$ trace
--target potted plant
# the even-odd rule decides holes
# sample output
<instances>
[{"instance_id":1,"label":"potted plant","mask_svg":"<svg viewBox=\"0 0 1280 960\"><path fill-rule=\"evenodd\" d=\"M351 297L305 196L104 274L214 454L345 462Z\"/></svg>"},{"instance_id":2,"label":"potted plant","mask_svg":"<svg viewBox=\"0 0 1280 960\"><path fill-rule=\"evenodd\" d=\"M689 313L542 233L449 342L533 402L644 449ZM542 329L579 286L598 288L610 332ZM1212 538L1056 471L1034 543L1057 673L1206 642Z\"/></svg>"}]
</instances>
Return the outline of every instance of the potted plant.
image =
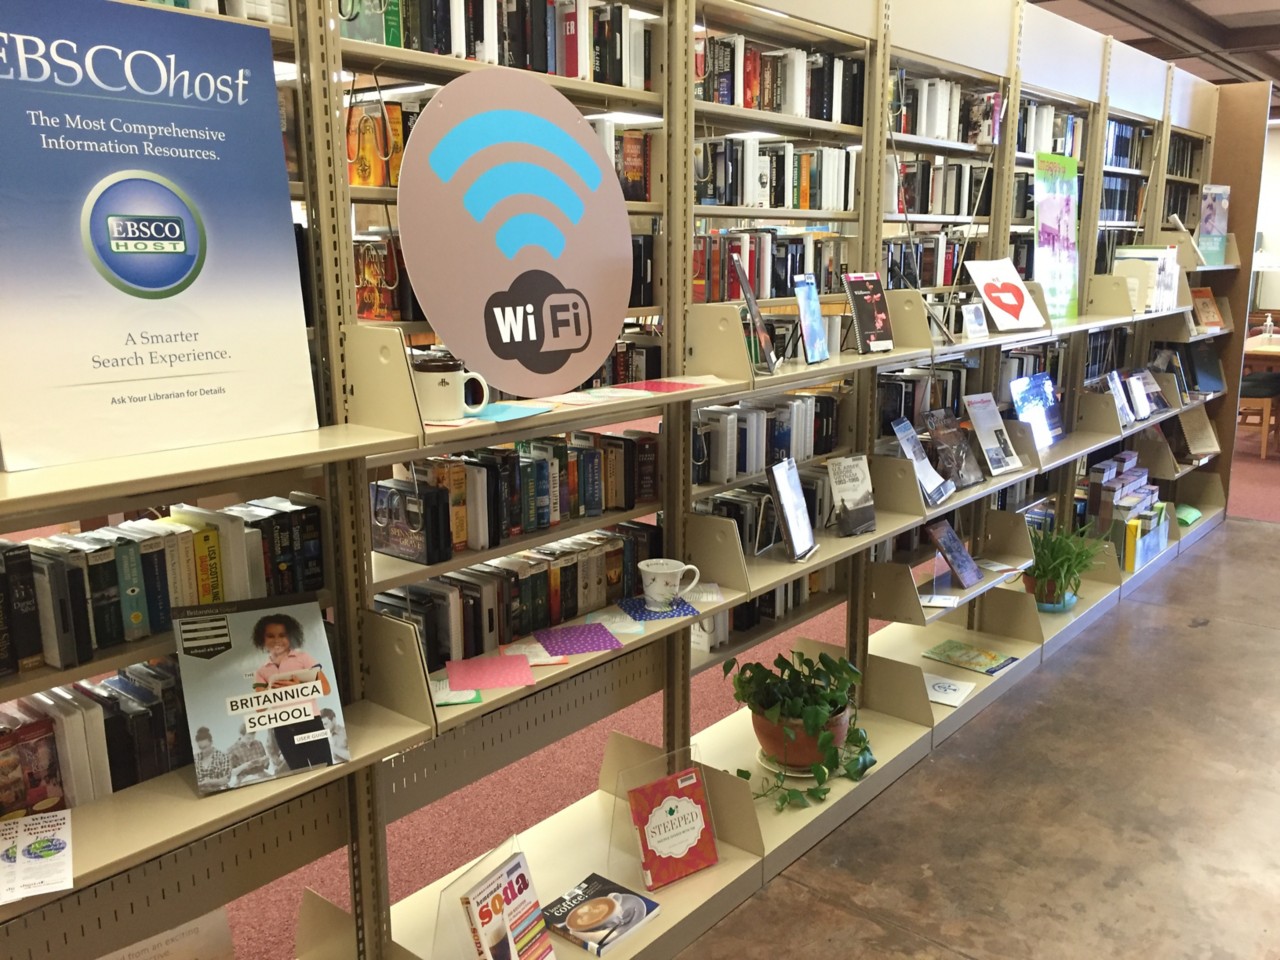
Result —
<instances>
[{"instance_id":1,"label":"potted plant","mask_svg":"<svg viewBox=\"0 0 1280 960\"><path fill-rule=\"evenodd\" d=\"M1098 554L1104 549L1105 541L1089 536L1089 529L1085 528L1072 532L1062 527L1047 529L1030 529L1033 558L1032 564L1024 573L1023 581L1028 593L1034 594L1039 610L1051 612L1061 612L1071 609L1077 600L1082 574L1096 563Z\"/></svg>"},{"instance_id":2,"label":"potted plant","mask_svg":"<svg viewBox=\"0 0 1280 960\"><path fill-rule=\"evenodd\" d=\"M796 650L790 657L778 655L771 669L758 661L739 664L732 658L724 664L725 677L737 669L733 679L735 700L751 709L754 730L766 758L778 766L771 777L764 780L755 798L773 797L778 810L824 800L830 789L827 780L836 775L859 781L876 762L865 730L858 727L855 688L861 681L861 673L847 659L820 652L816 661ZM788 787L785 780L796 773L814 778L814 785L803 790ZM753 779L751 772L739 769L737 775L749 781Z\"/></svg>"}]
</instances>

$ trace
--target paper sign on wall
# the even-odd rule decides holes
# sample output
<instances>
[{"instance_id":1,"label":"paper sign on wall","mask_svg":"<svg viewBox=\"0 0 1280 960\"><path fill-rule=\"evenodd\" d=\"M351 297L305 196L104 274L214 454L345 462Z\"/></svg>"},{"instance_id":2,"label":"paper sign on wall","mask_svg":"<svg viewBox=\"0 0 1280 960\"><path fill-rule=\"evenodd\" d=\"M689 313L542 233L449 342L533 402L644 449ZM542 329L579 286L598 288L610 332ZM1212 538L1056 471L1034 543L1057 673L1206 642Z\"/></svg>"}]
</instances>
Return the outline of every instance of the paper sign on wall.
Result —
<instances>
[{"instance_id":1,"label":"paper sign on wall","mask_svg":"<svg viewBox=\"0 0 1280 960\"><path fill-rule=\"evenodd\" d=\"M59 3L6 4L0 18L0 144L0 233L7 241L0 267L0 451L6 471L315 429L316 415L269 37L266 28L99 0L65 0Z\"/></svg>"},{"instance_id":2,"label":"paper sign on wall","mask_svg":"<svg viewBox=\"0 0 1280 960\"><path fill-rule=\"evenodd\" d=\"M966 261L965 265L997 329L1003 332L1045 327L1045 320L1010 260L1005 258L993 261Z\"/></svg>"},{"instance_id":3,"label":"paper sign on wall","mask_svg":"<svg viewBox=\"0 0 1280 960\"><path fill-rule=\"evenodd\" d=\"M402 249L411 286L435 330L452 352L496 388L525 397L542 397L574 389L590 378L614 349L629 301L632 269L631 235L625 203L614 168L593 128L564 96L533 74L507 69L469 73L450 82L425 105L405 148L398 191Z\"/></svg>"}]
</instances>

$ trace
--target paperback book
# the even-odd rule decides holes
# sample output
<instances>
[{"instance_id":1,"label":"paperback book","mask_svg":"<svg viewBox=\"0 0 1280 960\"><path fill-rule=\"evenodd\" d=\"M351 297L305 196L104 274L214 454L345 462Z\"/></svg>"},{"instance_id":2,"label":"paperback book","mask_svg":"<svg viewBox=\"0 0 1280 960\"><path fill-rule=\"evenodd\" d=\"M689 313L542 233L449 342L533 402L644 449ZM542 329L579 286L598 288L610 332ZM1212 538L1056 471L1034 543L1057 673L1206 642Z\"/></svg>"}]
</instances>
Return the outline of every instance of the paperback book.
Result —
<instances>
[{"instance_id":1,"label":"paperback book","mask_svg":"<svg viewBox=\"0 0 1280 960\"><path fill-rule=\"evenodd\" d=\"M934 460L939 474L946 479L953 481L958 490L983 482L983 475L966 433L961 427L949 409L942 408L924 413L924 424L929 433L934 453Z\"/></svg>"},{"instance_id":2,"label":"paperback book","mask_svg":"<svg viewBox=\"0 0 1280 960\"><path fill-rule=\"evenodd\" d=\"M924 526L926 534L942 556L962 587L967 589L982 581L985 576L947 519Z\"/></svg>"},{"instance_id":3,"label":"paperback book","mask_svg":"<svg viewBox=\"0 0 1280 960\"><path fill-rule=\"evenodd\" d=\"M641 851L642 869L646 890L654 890L719 862L703 779L697 768L691 768L627 791L633 825L637 830Z\"/></svg>"},{"instance_id":4,"label":"paperback book","mask_svg":"<svg viewBox=\"0 0 1280 960\"><path fill-rule=\"evenodd\" d=\"M517 852L472 887L460 900L470 926L477 957L484 960L554 960L554 953L543 912L533 885L531 872L523 853Z\"/></svg>"},{"instance_id":5,"label":"paperback book","mask_svg":"<svg viewBox=\"0 0 1280 960\"><path fill-rule=\"evenodd\" d=\"M1206 265L1223 265L1226 261L1226 248L1230 187L1226 185L1205 184L1202 191L1198 241L1198 245Z\"/></svg>"},{"instance_id":6,"label":"paperback book","mask_svg":"<svg viewBox=\"0 0 1280 960\"><path fill-rule=\"evenodd\" d=\"M1018 658L983 649L957 640L947 640L924 651L923 657L987 675L994 675L1011 664L1017 662Z\"/></svg>"},{"instance_id":7,"label":"paperback book","mask_svg":"<svg viewBox=\"0 0 1280 960\"><path fill-rule=\"evenodd\" d=\"M204 795L344 761L346 737L341 701L333 681L333 663L319 606L315 601L268 599L175 609L174 625L198 788Z\"/></svg>"},{"instance_id":8,"label":"paperback book","mask_svg":"<svg viewBox=\"0 0 1280 960\"><path fill-rule=\"evenodd\" d=\"M1222 315L1212 289L1207 287L1196 287L1190 289L1192 300L1195 323L1198 332L1209 332L1223 329L1224 323Z\"/></svg>"},{"instance_id":9,"label":"paperback book","mask_svg":"<svg viewBox=\"0 0 1280 960\"><path fill-rule=\"evenodd\" d=\"M775 510L790 557L794 561L806 558L817 549L813 528L794 459L789 457L766 468L766 475Z\"/></svg>"},{"instance_id":10,"label":"paperback book","mask_svg":"<svg viewBox=\"0 0 1280 960\"><path fill-rule=\"evenodd\" d=\"M738 253L731 253L730 258L744 298L746 316L743 318L744 330L748 344L748 352L756 369L760 372L772 373L776 370L777 359L774 352L773 342L758 306L752 285Z\"/></svg>"},{"instance_id":11,"label":"paperback book","mask_svg":"<svg viewBox=\"0 0 1280 960\"><path fill-rule=\"evenodd\" d=\"M827 360L830 356L825 319L822 314L814 274L801 274L794 277L794 288L799 311L799 324L806 362L812 364Z\"/></svg>"},{"instance_id":12,"label":"paperback book","mask_svg":"<svg viewBox=\"0 0 1280 960\"><path fill-rule=\"evenodd\" d=\"M1118 371L1112 370L1106 374L1107 389L1114 401L1121 426L1126 427L1134 423L1136 419L1135 414L1129 403L1121 377Z\"/></svg>"},{"instance_id":13,"label":"paperback book","mask_svg":"<svg viewBox=\"0 0 1280 960\"><path fill-rule=\"evenodd\" d=\"M1022 462L1015 451L994 398L990 393L964 396L963 400L980 447L993 477L1022 468Z\"/></svg>"},{"instance_id":14,"label":"paperback book","mask_svg":"<svg viewBox=\"0 0 1280 960\"><path fill-rule=\"evenodd\" d=\"M885 297L880 278L877 273L851 273L842 275L842 281L853 319L853 330L857 343L859 353L884 352L893 350L893 334Z\"/></svg>"},{"instance_id":15,"label":"paperback book","mask_svg":"<svg viewBox=\"0 0 1280 960\"><path fill-rule=\"evenodd\" d=\"M866 456L861 454L855 456L830 458L826 463L831 490L831 499L838 536L847 537L874 531L876 527L873 493Z\"/></svg>"},{"instance_id":16,"label":"paperback book","mask_svg":"<svg viewBox=\"0 0 1280 960\"><path fill-rule=\"evenodd\" d=\"M554 933L596 956L604 956L661 911L657 902L597 874L593 873L561 897L548 903L544 909L547 922Z\"/></svg>"}]
</instances>

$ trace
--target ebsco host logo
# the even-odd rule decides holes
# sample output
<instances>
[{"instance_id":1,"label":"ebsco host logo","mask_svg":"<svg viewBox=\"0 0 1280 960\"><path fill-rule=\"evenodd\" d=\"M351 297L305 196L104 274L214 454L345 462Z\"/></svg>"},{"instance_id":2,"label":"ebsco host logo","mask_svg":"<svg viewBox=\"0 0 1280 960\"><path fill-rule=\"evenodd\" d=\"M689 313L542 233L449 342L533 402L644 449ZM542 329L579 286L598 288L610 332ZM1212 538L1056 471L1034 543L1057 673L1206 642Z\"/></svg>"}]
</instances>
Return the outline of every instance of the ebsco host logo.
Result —
<instances>
[{"instance_id":1,"label":"ebsco host logo","mask_svg":"<svg viewBox=\"0 0 1280 960\"><path fill-rule=\"evenodd\" d=\"M145 171L121 171L98 182L85 200L81 218L82 241L93 265L108 282L124 292L140 298L157 299L173 296L189 287L199 275L206 256L206 237L203 222L195 205L173 181Z\"/></svg>"},{"instance_id":2,"label":"ebsco host logo","mask_svg":"<svg viewBox=\"0 0 1280 960\"><path fill-rule=\"evenodd\" d=\"M625 206L614 170L593 130L572 105L544 82L515 71L482 71L454 80L425 108L406 147L399 191L402 242L410 281L434 327L450 350L498 388L525 396L547 395L576 387L597 370L614 347L625 312L631 279L631 241Z\"/></svg>"}]
</instances>

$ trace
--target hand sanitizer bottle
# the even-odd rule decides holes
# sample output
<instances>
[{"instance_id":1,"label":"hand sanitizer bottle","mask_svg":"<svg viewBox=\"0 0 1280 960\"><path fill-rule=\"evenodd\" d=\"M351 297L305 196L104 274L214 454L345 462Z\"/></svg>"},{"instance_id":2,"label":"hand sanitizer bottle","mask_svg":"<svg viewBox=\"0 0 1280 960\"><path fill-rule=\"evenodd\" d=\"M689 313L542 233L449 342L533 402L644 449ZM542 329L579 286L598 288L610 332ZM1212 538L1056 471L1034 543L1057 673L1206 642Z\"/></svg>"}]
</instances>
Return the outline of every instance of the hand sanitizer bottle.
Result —
<instances>
[{"instance_id":1,"label":"hand sanitizer bottle","mask_svg":"<svg viewBox=\"0 0 1280 960\"><path fill-rule=\"evenodd\" d=\"M1263 326L1264 335L1267 340L1271 340L1274 332L1274 325L1271 314L1267 312Z\"/></svg>"}]
</instances>

